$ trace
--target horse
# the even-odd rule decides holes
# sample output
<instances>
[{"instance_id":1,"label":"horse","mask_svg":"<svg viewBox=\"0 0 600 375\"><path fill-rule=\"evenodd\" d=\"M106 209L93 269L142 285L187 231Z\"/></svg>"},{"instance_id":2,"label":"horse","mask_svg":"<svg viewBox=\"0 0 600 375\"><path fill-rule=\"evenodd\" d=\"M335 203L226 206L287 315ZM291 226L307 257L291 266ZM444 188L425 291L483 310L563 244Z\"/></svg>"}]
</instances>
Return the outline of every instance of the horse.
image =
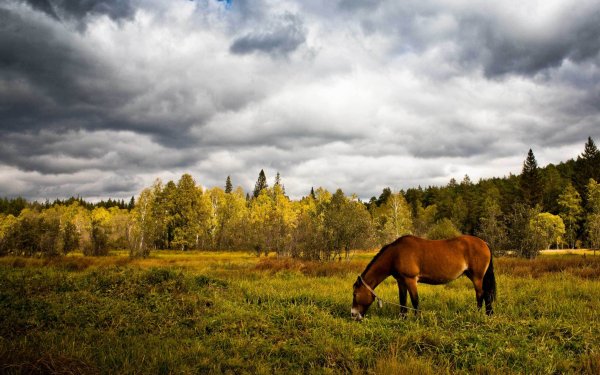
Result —
<instances>
[{"instance_id":1,"label":"horse","mask_svg":"<svg viewBox=\"0 0 600 375\"><path fill-rule=\"evenodd\" d=\"M399 238L381 249L370 262L353 285L353 299L351 313L351 318L361 321L370 306L376 299L381 308L382 301L375 293L374 289L389 276L393 276L397 281L402 316L405 316L408 309L406 305L408 292L415 312L418 312L419 299L417 289L417 282L434 285L445 284L463 275L467 276L472 282L475 290L477 305L479 310L485 300L486 315L493 315L492 303L496 297L496 286L491 251L485 242L478 237L465 235L445 240L429 240L410 235Z\"/></svg>"}]
</instances>

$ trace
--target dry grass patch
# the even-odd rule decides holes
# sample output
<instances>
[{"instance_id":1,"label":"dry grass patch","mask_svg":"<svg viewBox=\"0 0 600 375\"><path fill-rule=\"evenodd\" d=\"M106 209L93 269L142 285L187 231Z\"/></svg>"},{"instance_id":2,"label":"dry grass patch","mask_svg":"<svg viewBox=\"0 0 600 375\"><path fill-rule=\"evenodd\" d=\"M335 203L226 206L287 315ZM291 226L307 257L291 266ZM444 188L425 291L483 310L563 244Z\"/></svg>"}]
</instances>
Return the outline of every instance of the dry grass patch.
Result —
<instances>
[{"instance_id":1,"label":"dry grass patch","mask_svg":"<svg viewBox=\"0 0 600 375\"><path fill-rule=\"evenodd\" d=\"M289 271L298 272L308 276L328 277L333 276L343 276L352 273L360 274L366 265L366 261L342 261L322 262L301 260L289 258L263 258L258 261L254 268L257 270L270 272L274 274L283 271Z\"/></svg>"},{"instance_id":2,"label":"dry grass patch","mask_svg":"<svg viewBox=\"0 0 600 375\"><path fill-rule=\"evenodd\" d=\"M495 266L498 274L525 277L538 278L548 274L559 273L567 273L582 278L593 280L600 280L600 258L596 257L580 256L572 256L542 256L531 260L516 258L497 258Z\"/></svg>"}]
</instances>

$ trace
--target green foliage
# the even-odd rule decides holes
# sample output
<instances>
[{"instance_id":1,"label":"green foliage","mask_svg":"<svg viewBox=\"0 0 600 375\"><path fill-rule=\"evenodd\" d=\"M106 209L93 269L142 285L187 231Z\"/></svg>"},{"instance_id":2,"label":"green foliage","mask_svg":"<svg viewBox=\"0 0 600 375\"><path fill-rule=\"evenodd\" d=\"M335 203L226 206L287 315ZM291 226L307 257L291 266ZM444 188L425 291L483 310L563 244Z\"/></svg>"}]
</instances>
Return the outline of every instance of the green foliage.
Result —
<instances>
[{"instance_id":1,"label":"green foliage","mask_svg":"<svg viewBox=\"0 0 600 375\"><path fill-rule=\"evenodd\" d=\"M137 200L137 204L132 212L133 216L133 223L132 232L130 238L130 257L146 257L149 255L151 246L157 239L160 235L161 227L161 222L153 215L158 211L153 209L156 204L156 197L153 190L148 188L143 190Z\"/></svg>"},{"instance_id":2,"label":"green foliage","mask_svg":"<svg viewBox=\"0 0 600 375\"><path fill-rule=\"evenodd\" d=\"M420 202L417 202L416 209L416 213L414 223L414 233L418 236L425 237L430 228L434 225L436 220L437 214L437 205L433 204L424 208L423 207Z\"/></svg>"},{"instance_id":3,"label":"green foliage","mask_svg":"<svg viewBox=\"0 0 600 375\"><path fill-rule=\"evenodd\" d=\"M109 212L104 208L96 208L90 213L89 232L89 240L84 244L83 253L90 256L100 256L107 255L108 253L109 221Z\"/></svg>"},{"instance_id":4,"label":"green foliage","mask_svg":"<svg viewBox=\"0 0 600 375\"><path fill-rule=\"evenodd\" d=\"M265 173L264 174L264 170L261 169L253 192L253 197L257 199L261 192L261 191L267 188L268 188L268 186Z\"/></svg>"},{"instance_id":5,"label":"green foliage","mask_svg":"<svg viewBox=\"0 0 600 375\"><path fill-rule=\"evenodd\" d=\"M500 205L500 191L495 187L490 187L485 191L483 201L483 207L480 219L479 220L479 227L475 233L487 242L496 255L500 255L506 251L508 238L506 225L502 217L503 216Z\"/></svg>"},{"instance_id":6,"label":"green foliage","mask_svg":"<svg viewBox=\"0 0 600 375\"><path fill-rule=\"evenodd\" d=\"M562 242L565 231L565 226L561 217L560 216L551 214L547 212L543 212L538 214L530 219L530 225L529 229L533 237L535 238L534 243L536 244L540 244L542 248L549 249L551 244L555 244L557 249Z\"/></svg>"},{"instance_id":7,"label":"green foliage","mask_svg":"<svg viewBox=\"0 0 600 375\"><path fill-rule=\"evenodd\" d=\"M509 233L509 243L511 247L515 251L518 256L531 259L537 257L543 246L542 239L533 232L530 224L533 218L537 216L540 212L539 205L533 208L521 203L515 203L508 214L507 218Z\"/></svg>"},{"instance_id":8,"label":"green foliage","mask_svg":"<svg viewBox=\"0 0 600 375\"><path fill-rule=\"evenodd\" d=\"M227 176L226 182L225 185L225 193L229 194L232 193L233 187L230 176Z\"/></svg>"},{"instance_id":9,"label":"green foliage","mask_svg":"<svg viewBox=\"0 0 600 375\"><path fill-rule=\"evenodd\" d=\"M600 185L594 179L590 179L587 186L587 201L589 209L586 222L586 230L591 248L596 249L600 248Z\"/></svg>"},{"instance_id":10,"label":"green foliage","mask_svg":"<svg viewBox=\"0 0 600 375\"><path fill-rule=\"evenodd\" d=\"M577 231L579 228L579 223L583 210L581 205L582 201L580 195L571 183L569 183L563 193L559 196L558 203L561 208L560 215L566 226L566 235L568 244L571 248L575 248L575 243L577 236Z\"/></svg>"},{"instance_id":11,"label":"green foliage","mask_svg":"<svg viewBox=\"0 0 600 375\"><path fill-rule=\"evenodd\" d=\"M371 214L377 235L379 244L384 244L392 242L403 235L411 234L413 229L412 217L410 208L401 192L395 193L386 193L386 188L384 190L385 198L380 206L371 206Z\"/></svg>"},{"instance_id":12,"label":"green foliage","mask_svg":"<svg viewBox=\"0 0 600 375\"><path fill-rule=\"evenodd\" d=\"M379 247L409 233L424 237L444 238L459 233L479 235L487 241L497 254L513 250L526 257L537 256L537 250L525 250L548 246L548 235L536 215L542 212L560 216L565 224L565 236L568 247L584 245L600 246L597 188L589 186L589 178L600 172L600 153L590 137L578 159L540 168L531 149L524 163L522 175L482 180L474 184L467 174L459 183L453 177L446 186L417 187L395 193L387 186L380 195L363 204L356 196L346 196L340 189L333 194L322 188L312 189L307 197L297 200L289 199L278 172L272 188L268 186L264 170L260 172L252 195L240 188L234 189L229 175L224 188L203 189L189 174L182 175L178 182L168 181L165 185L159 180L141 192L137 201L109 200L92 204L80 198L44 203L28 202L20 198L0 200L0 213L12 212L1 217L0 254L57 255L82 250L89 255L107 254L111 250L128 248L132 257L147 257L152 249L213 249L254 251L259 254L274 252L283 256L326 260L348 256L351 250L364 247ZM549 241L557 245L556 238Z\"/></svg>"},{"instance_id":13,"label":"green foliage","mask_svg":"<svg viewBox=\"0 0 600 375\"><path fill-rule=\"evenodd\" d=\"M542 199L541 188L542 187L538 165L532 150L530 149L523 166L522 173L520 177L520 185L523 197L525 203L532 207L540 203Z\"/></svg>"},{"instance_id":14,"label":"green foliage","mask_svg":"<svg viewBox=\"0 0 600 375\"><path fill-rule=\"evenodd\" d=\"M600 181L600 152L591 137L589 137L584 147L583 153L577 157L574 168L574 185L580 194L580 195L585 196L585 189L589 179L593 179L596 181Z\"/></svg>"},{"instance_id":15,"label":"green foliage","mask_svg":"<svg viewBox=\"0 0 600 375\"><path fill-rule=\"evenodd\" d=\"M443 218L437 222L431 227L427 233L426 238L433 240L449 239L460 235L461 234L454 224L451 220L447 218Z\"/></svg>"}]
</instances>

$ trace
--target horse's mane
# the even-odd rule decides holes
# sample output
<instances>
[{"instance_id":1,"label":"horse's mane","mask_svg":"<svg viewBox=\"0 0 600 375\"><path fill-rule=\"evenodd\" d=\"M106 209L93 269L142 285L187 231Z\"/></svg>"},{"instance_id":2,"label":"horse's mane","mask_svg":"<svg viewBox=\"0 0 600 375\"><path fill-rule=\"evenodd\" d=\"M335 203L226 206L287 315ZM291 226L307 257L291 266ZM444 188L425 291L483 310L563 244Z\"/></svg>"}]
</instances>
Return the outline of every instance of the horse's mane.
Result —
<instances>
[{"instance_id":1,"label":"horse's mane","mask_svg":"<svg viewBox=\"0 0 600 375\"><path fill-rule=\"evenodd\" d=\"M382 247L380 250L368 264L363 272L362 271L361 277L365 275L366 273L371 267L386 250L393 246L397 244L407 237L413 237L410 235L405 235L401 237L400 237L391 243L388 244Z\"/></svg>"}]
</instances>

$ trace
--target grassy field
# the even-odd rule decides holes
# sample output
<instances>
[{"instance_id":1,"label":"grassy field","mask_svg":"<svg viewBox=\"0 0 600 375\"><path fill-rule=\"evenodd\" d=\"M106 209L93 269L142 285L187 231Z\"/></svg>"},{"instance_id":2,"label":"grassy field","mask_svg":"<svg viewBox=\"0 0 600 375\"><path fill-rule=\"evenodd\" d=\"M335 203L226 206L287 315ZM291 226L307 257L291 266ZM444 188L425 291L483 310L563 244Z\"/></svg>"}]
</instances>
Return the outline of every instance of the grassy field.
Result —
<instances>
[{"instance_id":1,"label":"grassy field","mask_svg":"<svg viewBox=\"0 0 600 375\"><path fill-rule=\"evenodd\" d=\"M468 279L462 278L445 286L419 285L422 314L401 319L395 306L387 305L380 310L373 307L363 322L349 320L352 284L374 253L359 253L349 261L322 264L273 258L257 258L250 254L203 252L154 252L149 259L129 260L124 253L100 258L87 258L76 255L54 260L0 257L0 373L45 373L340 373L413 374L470 373L491 374L600 373L600 257L579 254L543 255L532 261L510 258L495 259L499 295L492 318L475 309L474 293ZM390 278L377 291L386 299L397 301L397 287Z\"/></svg>"}]
</instances>

